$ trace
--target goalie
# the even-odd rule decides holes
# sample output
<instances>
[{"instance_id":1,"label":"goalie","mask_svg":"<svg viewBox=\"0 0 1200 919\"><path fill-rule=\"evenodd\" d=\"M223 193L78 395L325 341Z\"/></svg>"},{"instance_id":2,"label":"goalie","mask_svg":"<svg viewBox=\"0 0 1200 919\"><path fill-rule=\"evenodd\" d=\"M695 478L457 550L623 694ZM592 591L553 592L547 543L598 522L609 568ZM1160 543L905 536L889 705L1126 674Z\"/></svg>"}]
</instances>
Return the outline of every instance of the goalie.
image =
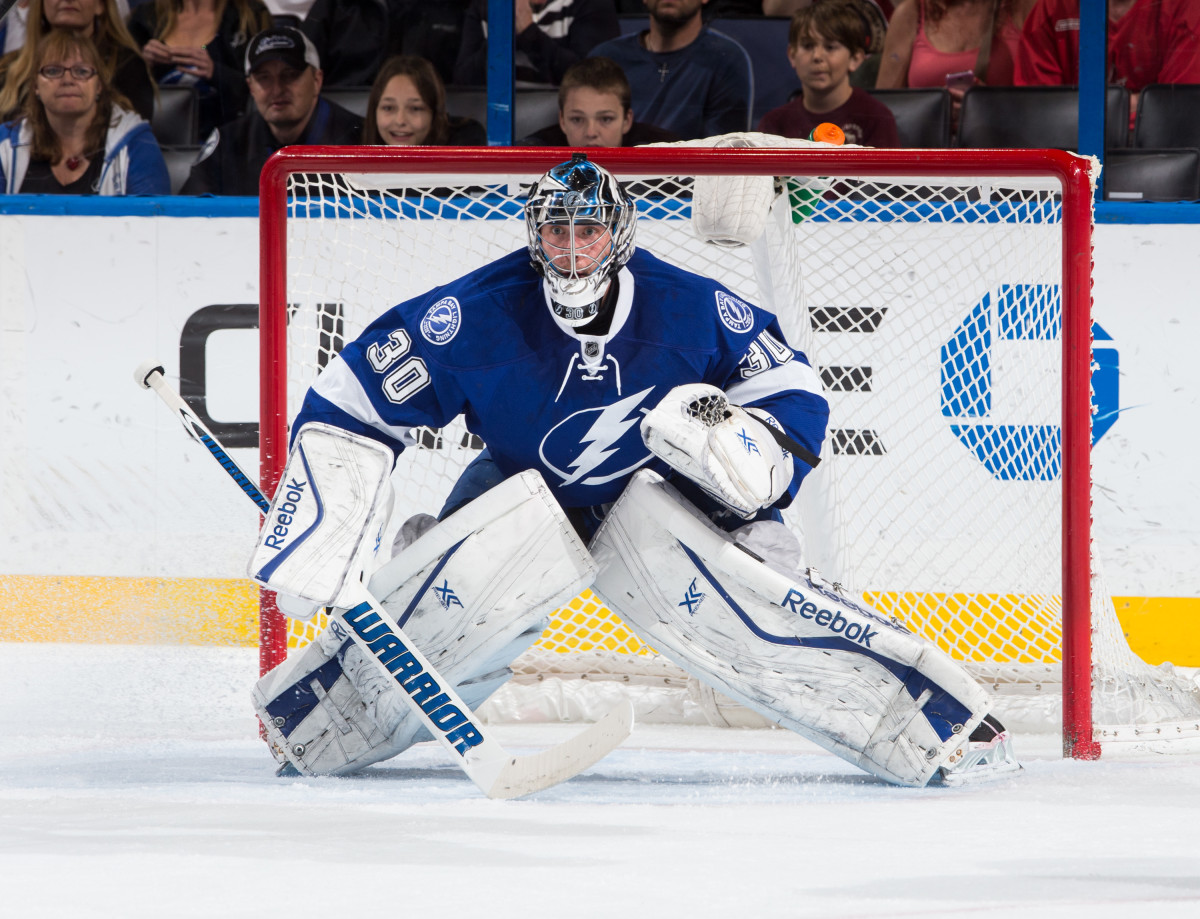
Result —
<instances>
[{"instance_id":1,"label":"goalie","mask_svg":"<svg viewBox=\"0 0 1200 919\"><path fill-rule=\"evenodd\" d=\"M528 247L387 311L319 375L294 423L292 456L251 565L252 577L281 594L281 607L294 616L311 616L314 601L336 605L339 586L362 575L389 507L387 473L415 426L441 427L460 414L488 446L457 481L439 516L410 519L396 540L401 549L370 581L385 606L470 705L480 704L509 674L508 665L539 636L548 614L588 584L643 639L706 684L892 783L966 782L1018 770L1008 733L988 714L988 698L962 667L925 641L800 567L799 545L780 516L818 459L829 415L819 379L803 354L790 349L775 318L709 279L679 269L634 246L636 207L611 174L579 153L534 183L525 206ZM396 688L365 663L356 644L329 631L259 681L254 697L277 759L306 774L343 774L396 754L425 735Z\"/></svg>"}]
</instances>

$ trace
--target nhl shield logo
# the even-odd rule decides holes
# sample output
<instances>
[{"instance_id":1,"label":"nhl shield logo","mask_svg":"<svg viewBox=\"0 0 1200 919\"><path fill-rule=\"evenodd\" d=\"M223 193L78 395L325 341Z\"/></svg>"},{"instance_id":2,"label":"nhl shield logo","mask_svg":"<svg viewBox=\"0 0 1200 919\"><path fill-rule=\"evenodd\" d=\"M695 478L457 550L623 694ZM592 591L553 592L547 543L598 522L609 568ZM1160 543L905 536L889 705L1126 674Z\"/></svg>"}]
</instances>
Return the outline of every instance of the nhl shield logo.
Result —
<instances>
[{"instance_id":1,"label":"nhl shield logo","mask_svg":"<svg viewBox=\"0 0 1200 919\"><path fill-rule=\"evenodd\" d=\"M453 297L447 297L432 305L422 319L420 325L421 334L429 342L436 345L444 345L454 338L461 324L461 312L459 302Z\"/></svg>"},{"instance_id":2,"label":"nhl shield logo","mask_svg":"<svg viewBox=\"0 0 1200 919\"><path fill-rule=\"evenodd\" d=\"M752 308L745 302L722 290L718 290L715 295L718 311L723 324L732 331L738 333L748 332L753 328L754 320Z\"/></svg>"}]
</instances>

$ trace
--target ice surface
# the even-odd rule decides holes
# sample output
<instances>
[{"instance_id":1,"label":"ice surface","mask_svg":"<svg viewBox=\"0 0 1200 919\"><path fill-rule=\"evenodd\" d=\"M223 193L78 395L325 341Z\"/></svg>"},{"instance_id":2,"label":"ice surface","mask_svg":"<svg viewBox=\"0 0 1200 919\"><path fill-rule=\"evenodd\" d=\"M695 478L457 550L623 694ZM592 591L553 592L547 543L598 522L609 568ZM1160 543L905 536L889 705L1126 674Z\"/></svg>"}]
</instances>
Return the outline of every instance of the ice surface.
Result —
<instances>
[{"instance_id":1,"label":"ice surface","mask_svg":"<svg viewBox=\"0 0 1200 919\"><path fill-rule=\"evenodd\" d=\"M1055 737L1019 737L1025 773L992 786L914 790L889 787L785 731L640 726L622 748L577 779L518 802L487 801L435 744L422 745L358 778L277 779L247 701L258 663L253 650L0 643L0 917L337 917L396 916L445 917L904 917L1199 917L1200 906L1200 755L1091 763L1061 761ZM554 743L580 728L554 724L500 726L499 739L518 752Z\"/></svg>"}]
</instances>

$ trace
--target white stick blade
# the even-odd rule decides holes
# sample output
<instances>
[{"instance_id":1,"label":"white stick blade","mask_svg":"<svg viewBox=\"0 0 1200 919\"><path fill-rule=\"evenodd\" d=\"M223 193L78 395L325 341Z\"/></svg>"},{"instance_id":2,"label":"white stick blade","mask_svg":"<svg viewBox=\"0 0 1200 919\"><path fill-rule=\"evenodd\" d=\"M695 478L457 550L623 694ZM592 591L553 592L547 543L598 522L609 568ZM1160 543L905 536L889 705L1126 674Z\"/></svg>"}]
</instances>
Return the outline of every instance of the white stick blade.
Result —
<instances>
[{"instance_id":1,"label":"white stick blade","mask_svg":"<svg viewBox=\"0 0 1200 919\"><path fill-rule=\"evenodd\" d=\"M632 732L634 724L634 710L631 701L624 700L586 730L557 746L539 753L521 757L512 757L486 792L489 798L510 799L520 797L551 787L573 777L593 765L622 743Z\"/></svg>"}]
</instances>

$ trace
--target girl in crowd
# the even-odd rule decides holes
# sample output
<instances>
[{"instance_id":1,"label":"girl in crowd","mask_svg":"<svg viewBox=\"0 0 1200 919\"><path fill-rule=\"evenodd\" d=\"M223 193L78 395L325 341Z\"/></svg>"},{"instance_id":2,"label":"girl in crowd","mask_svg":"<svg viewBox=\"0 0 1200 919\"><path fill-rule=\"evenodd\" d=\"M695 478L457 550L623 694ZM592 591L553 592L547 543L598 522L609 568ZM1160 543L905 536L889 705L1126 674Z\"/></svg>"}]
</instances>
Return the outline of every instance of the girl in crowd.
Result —
<instances>
[{"instance_id":1,"label":"girl in crowd","mask_svg":"<svg viewBox=\"0 0 1200 919\"><path fill-rule=\"evenodd\" d=\"M459 145L473 146L486 144L486 130L476 121L469 118L454 118L447 114L444 87L432 64L424 58L405 55L392 57L385 62L375 80L369 97L363 136L364 144Z\"/></svg>"},{"instance_id":2,"label":"girl in crowd","mask_svg":"<svg viewBox=\"0 0 1200 919\"><path fill-rule=\"evenodd\" d=\"M127 108L129 102L111 85L109 64L86 35L79 31L53 30L39 39L33 74L25 90L22 116L0 127L0 189L5 193L133 195L138 194L164 195L170 192L167 168L148 123Z\"/></svg>"}]
</instances>

